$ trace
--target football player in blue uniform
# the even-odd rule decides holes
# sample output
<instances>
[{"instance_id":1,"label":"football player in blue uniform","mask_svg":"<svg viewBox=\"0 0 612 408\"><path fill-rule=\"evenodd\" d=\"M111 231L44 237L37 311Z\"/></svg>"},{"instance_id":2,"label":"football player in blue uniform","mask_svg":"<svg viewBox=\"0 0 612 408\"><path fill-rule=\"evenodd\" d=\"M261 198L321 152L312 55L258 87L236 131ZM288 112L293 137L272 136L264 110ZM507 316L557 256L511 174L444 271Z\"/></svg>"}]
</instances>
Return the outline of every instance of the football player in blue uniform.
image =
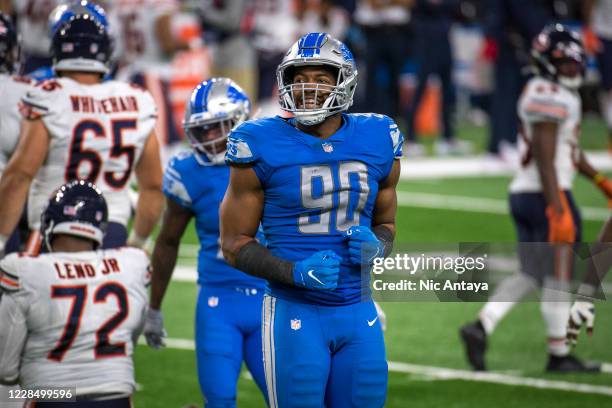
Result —
<instances>
[{"instance_id":1,"label":"football player in blue uniform","mask_svg":"<svg viewBox=\"0 0 612 408\"><path fill-rule=\"evenodd\" d=\"M381 407L385 404L388 372L382 328L369 290L369 271L374 258L390 254L395 233L396 187L399 178L402 135L393 121L384 115L344 113L352 104L358 73L352 54L344 44L325 33L309 33L298 40L287 53L277 70L281 108L295 115L291 120L278 117L248 121L233 130L228 140L226 160L231 166L230 183L221 207L221 238L224 255L230 264L252 275L268 279L262 326L265 371L269 402L272 407ZM260 221L267 241L266 248L255 240Z\"/></svg>"},{"instance_id":2,"label":"football player in blue uniform","mask_svg":"<svg viewBox=\"0 0 612 408\"><path fill-rule=\"evenodd\" d=\"M232 128L249 117L251 106L248 97L238 85L226 78L214 78L203 82L195 88L187 105L183 126L192 146L192 151L177 155L170 162L165 172L163 186L167 204L160 233L157 239L152 258L153 274L150 304L144 333L150 346L162 347L164 335L161 304L174 268L181 238L190 221L194 217L200 245L198 260L198 282L200 289L197 302L196 321L196 351L200 386L208 407L234 407L236 403L236 386L243 359L258 385L265 392L261 328L261 311L265 282L230 267L224 260L219 245L219 206L227 187L230 170L224 163L227 136Z\"/></svg>"}]
</instances>

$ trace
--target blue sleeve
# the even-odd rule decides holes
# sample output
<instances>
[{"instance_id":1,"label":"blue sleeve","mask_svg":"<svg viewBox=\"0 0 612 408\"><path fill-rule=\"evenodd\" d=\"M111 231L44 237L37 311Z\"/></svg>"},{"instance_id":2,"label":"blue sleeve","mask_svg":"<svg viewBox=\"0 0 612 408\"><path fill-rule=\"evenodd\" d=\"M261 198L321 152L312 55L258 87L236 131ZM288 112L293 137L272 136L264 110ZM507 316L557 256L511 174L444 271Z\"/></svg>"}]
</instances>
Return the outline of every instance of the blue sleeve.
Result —
<instances>
[{"instance_id":1,"label":"blue sleeve","mask_svg":"<svg viewBox=\"0 0 612 408\"><path fill-rule=\"evenodd\" d=\"M393 155L395 159L400 159L403 155L402 150L404 139L403 135L399 129L397 124L391 118L387 117L386 118L388 121L388 133L392 143L393 151Z\"/></svg>"},{"instance_id":2,"label":"blue sleeve","mask_svg":"<svg viewBox=\"0 0 612 408\"><path fill-rule=\"evenodd\" d=\"M244 164L248 164L252 165L255 172L262 183L267 179L267 167L260 152L254 132L255 127L246 122L241 125L230 133L227 143L227 148L225 156L225 162L229 165Z\"/></svg>"},{"instance_id":3,"label":"blue sleeve","mask_svg":"<svg viewBox=\"0 0 612 408\"><path fill-rule=\"evenodd\" d=\"M186 179L178 167L178 163L181 161L175 156L169 163L164 174L163 181L163 194L170 199L186 209L191 209L192 203L192 199L186 185Z\"/></svg>"}]
</instances>

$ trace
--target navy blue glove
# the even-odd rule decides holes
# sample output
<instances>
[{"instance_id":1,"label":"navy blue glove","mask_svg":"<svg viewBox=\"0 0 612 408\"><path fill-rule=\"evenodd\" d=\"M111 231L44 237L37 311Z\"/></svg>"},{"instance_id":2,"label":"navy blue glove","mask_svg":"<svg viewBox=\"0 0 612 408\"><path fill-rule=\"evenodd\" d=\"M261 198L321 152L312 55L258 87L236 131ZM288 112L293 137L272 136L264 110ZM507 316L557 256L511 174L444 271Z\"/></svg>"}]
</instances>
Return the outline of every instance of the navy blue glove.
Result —
<instances>
[{"instance_id":1,"label":"navy blue glove","mask_svg":"<svg viewBox=\"0 0 612 408\"><path fill-rule=\"evenodd\" d=\"M349 254L349 258L352 263L356 265L372 265L375 258L383 256L385 247L383 243L379 240L370 228L366 226L352 226L345 232L345 236L348 238Z\"/></svg>"},{"instance_id":2,"label":"navy blue glove","mask_svg":"<svg viewBox=\"0 0 612 408\"><path fill-rule=\"evenodd\" d=\"M299 261L294 264L293 272L294 282L296 285L310 289L332 290L337 287L341 257L331 250L327 250L317 252L306 259Z\"/></svg>"}]
</instances>

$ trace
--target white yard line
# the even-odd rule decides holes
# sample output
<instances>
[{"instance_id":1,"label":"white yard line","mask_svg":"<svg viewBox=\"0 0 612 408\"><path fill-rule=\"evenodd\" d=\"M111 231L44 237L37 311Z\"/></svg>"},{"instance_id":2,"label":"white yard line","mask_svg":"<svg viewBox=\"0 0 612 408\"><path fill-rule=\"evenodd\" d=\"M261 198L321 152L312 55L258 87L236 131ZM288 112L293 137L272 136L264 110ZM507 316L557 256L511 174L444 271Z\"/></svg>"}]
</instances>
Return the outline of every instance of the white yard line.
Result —
<instances>
[{"instance_id":1,"label":"white yard line","mask_svg":"<svg viewBox=\"0 0 612 408\"><path fill-rule=\"evenodd\" d=\"M508 202L505 200L468 196L462 196L399 191L397 191L398 202L399 206L451 210L457 211L487 213L505 215L509 215ZM591 207L580 207L583 219L591 221L606 221L610 216L610 209Z\"/></svg>"},{"instance_id":2,"label":"white yard line","mask_svg":"<svg viewBox=\"0 0 612 408\"><path fill-rule=\"evenodd\" d=\"M543 389L555 390L612 396L612 387L602 386L589 384L550 380L498 373L488 372L478 372L440 367L420 365L389 361L389 371L399 373L422 375L433 379L444 380L458 380L483 382L506 385L521 386ZM168 348L191 351L195 350L195 345L194 341L186 339L170 338L166 338L166 344ZM145 344L143 338L141 337L139 344Z\"/></svg>"},{"instance_id":3,"label":"white yard line","mask_svg":"<svg viewBox=\"0 0 612 408\"><path fill-rule=\"evenodd\" d=\"M456 157L428 158L403 158L401 161L401 180L408 180L467 177L488 177L511 176L516 171L516 166L505 162L499 159L484 155L472 155L474 156ZM593 166L601 171L607 171L612 170L612 158L609 153L600 151L586 151L587 157Z\"/></svg>"}]
</instances>

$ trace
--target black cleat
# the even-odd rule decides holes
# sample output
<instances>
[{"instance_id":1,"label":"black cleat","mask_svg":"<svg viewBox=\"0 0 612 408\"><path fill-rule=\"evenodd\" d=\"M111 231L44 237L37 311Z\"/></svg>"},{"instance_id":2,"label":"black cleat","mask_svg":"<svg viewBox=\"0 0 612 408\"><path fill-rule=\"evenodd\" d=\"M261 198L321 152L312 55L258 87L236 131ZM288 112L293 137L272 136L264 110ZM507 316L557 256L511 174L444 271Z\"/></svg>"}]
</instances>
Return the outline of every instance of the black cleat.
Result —
<instances>
[{"instance_id":1,"label":"black cleat","mask_svg":"<svg viewBox=\"0 0 612 408\"><path fill-rule=\"evenodd\" d=\"M479 371L486 371L485 358L485 354L487 346L487 335L480 321L476 321L465 325L460 329L460 336L463 342L464 342L466 354L468 361L474 370Z\"/></svg>"},{"instance_id":2,"label":"black cleat","mask_svg":"<svg viewBox=\"0 0 612 408\"><path fill-rule=\"evenodd\" d=\"M551 355L549 355L549 359L546 368L546 372L567 373L579 372L588 373L594 373L601 372L601 364L594 362L584 362L572 355L562 356L562 357Z\"/></svg>"}]
</instances>

